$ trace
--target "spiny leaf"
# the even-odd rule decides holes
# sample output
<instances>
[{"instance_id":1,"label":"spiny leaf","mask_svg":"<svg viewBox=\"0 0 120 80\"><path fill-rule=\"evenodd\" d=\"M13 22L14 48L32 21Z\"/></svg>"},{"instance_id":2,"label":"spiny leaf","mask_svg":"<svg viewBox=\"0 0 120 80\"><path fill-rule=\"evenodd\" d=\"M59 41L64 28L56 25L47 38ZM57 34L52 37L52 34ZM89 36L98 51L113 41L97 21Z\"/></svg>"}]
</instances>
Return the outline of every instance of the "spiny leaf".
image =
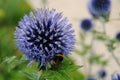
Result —
<instances>
[{"instance_id":1,"label":"spiny leaf","mask_svg":"<svg viewBox=\"0 0 120 80\"><path fill-rule=\"evenodd\" d=\"M24 74L26 76L31 80L39 80L40 76L41 76L41 72L35 72L29 73L31 72L20 71L20 73Z\"/></svg>"},{"instance_id":2,"label":"spiny leaf","mask_svg":"<svg viewBox=\"0 0 120 80\"><path fill-rule=\"evenodd\" d=\"M20 73L24 74L26 76L31 80L35 80L33 75L30 73L24 71L20 71Z\"/></svg>"},{"instance_id":3,"label":"spiny leaf","mask_svg":"<svg viewBox=\"0 0 120 80\"><path fill-rule=\"evenodd\" d=\"M41 75L40 80L46 79L51 80L73 80L68 73L73 72L71 71L75 71L79 68L81 67L76 65L72 62L72 60L68 58L64 58L63 62L62 63L59 67L59 68L55 70L51 70L43 71L42 76Z\"/></svg>"},{"instance_id":4,"label":"spiny leaf","mask_svg":"<svg viewBox=\"0 0 120 80\"><path fill-rule=\"evenodd\" d=\"M49 70L45 71L43 71L41 76L40 79L40 80L43 79L54 79L56 74L55 75L55 71Z\"/></svg>"},{"instance_id":5,"label":"spiny leaf","mask_svg":"<svg viewBox=\"0 0 120 80\"><path fill-rule=\"evenodd\" d=\"M85 75L81 72L77 71L73 71L69 73L70 75L71 76L72 76L74 80L85 80L84 77L85 79Z\"/></svg>"},{"instance_id":6,"label":"spiny leaf","mask_svg":"<svg viewBox=\"0 0 120 80\"><path fill-rule=\"evenodd\" d=\"M73 80L67 72L63 71L59 71L59 72L63 77L65 80Z\"/></svg>"},{"instance_id":7,"label":"spiny leaf","mask_svg":"<svg viewBox=\"0 0 120 80\"><path fill-rule=\"evenodd\" d=\"M22 58L24 57L20 58L22 59L17 59L16 56L11 56L13 57L7 58L1 63L4 65L8 66L8 72L9 72L17 66L26 62L28 61Z\"/></svg>"},{"instance_id":8,"label":"spiny leaf","mask_svg":"<svg viewBox=\"0 0 120 80\"><path fill-rule=\"evenodd\" d=\"M11 56L13 57L8 57L1 63L5 63L9 64L14 60L16 59L16 56Z\"/></svg>"},{"instance_id":9,"label":"spiny leaf","mask_svg":"<svg viewBox=\"0 0 120 80\"><path fill-rule=\"evenodd\" d=\"M70 65L65 68L61 69L62 70L68 72L74 71L82 67L83 66L74 65Z\"/></svg>"}]
</instances>

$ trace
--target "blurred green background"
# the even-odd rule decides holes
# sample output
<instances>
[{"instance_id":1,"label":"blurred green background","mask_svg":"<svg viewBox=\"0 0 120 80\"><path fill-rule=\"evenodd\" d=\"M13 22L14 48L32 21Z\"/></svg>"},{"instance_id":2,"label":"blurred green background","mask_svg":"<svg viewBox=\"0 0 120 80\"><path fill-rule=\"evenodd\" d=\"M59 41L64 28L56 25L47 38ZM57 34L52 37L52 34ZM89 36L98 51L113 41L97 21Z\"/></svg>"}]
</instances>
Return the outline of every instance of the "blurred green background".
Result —
<instances>
[{"instance_id":1,"label":"blurred green background","mask_svg":"<svg viewBox=\"0 0 120 80\"><path fill-rule=\"evenodd\" d=\"M3 60L9 58L7 57L15 56L18 58L22 57L21 56L21 53L18 51L17 51L14 41L14 30L17 25L19 20L25 15L23 14L28 14L31 8L26 2L25 0L0 0L0 64L1 62L0 66L0 80L26 80L27 78L23 76L18 72L20 69L25 67L25 66L23 67L23 64L18 66L13 67L12 63L11 62L11 66L6 63L7 64L3 64L1 63ZM14 69L10 70L8 70L12 67ZM15 57L11 57L13 58ZM19 61L18 62L19 64Z\"/></svg>"}]
</instances>

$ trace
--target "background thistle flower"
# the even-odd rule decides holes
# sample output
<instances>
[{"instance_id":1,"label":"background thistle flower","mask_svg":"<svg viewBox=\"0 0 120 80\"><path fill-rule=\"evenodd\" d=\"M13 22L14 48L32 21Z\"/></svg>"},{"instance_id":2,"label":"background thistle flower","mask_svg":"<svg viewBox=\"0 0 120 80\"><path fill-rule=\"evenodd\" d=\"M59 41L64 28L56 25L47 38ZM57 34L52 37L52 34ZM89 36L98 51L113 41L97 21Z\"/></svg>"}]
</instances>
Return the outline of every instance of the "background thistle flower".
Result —
<instances>
[{"instance_id":1,"label":"background thistle flower","mask_svg":"<svg viewBox=\"0 0 120 80\"><path fill-rule=\"evenodd\" d=\"M58 53L63 53L64 57L65 56L73 49L75 41L75 38L73 34L74 32L75 31L71 29L72 27L72 25L67 23L68 22L67 18L62 18L62 14L61 13L57 13L56 14L55 9L50 10L46 9L37 9L39 10L35 11L35 14L31 12L29 16L25 15L23 19L19 22L18 27L16 27L15 34L15 40L20 51L22 51L25 55L30 61L34 61L38 62L40 67L44 67L47 68L48 64L53 64L52 58Z\"/></svg>"},{"instance_id":2,"label":"background thistle flower","mask_svg":"<svg viewBox=\"0 0 120 80\"><path fill-rule=\"evenodd\" d=\"M88 5L88 7L89 11L94 18L97 18L102 17L106 20L108 20L111 9L111 0L89 0Z\"/></svg>"},{"instance_id":3,"label":"background thistle flower","mask_svg":"<svg viewBox=\"0 0 120 80\"><path fill-rule=\"evenodd\" d=\"M93 25L93 24L92 20L88 19L83 19L80 24L81 29L84 31L88 31L92 29Z\"/></svg>"},{"instance_id":4,"label":"background thistle flower","mask_svg":"<svg viewBox=\"0 0 120 80\"><path fill-rule=\"evenodd\" d=\"M87 80L96 80L96 79L92 77L88 77L88 78L85 79Z\"/></svg>"},{"instance_id":5,"label":"background thistle flower","mask_svg":"<svg viewBox=\"0 0 120 80\"><path fill-rule=\"evenodd\" d=\"M118 73L116 74L112 77L112 80L120 80L120 74Z\"/></svg>"},{"instance_id":6,"label":"background thistle flower","mask_svg":"<svg viewBox=\"0 0 120 80\"><path fill-rule=\"evenodd\" d=\"M119 40L120 40L120 33L119 31L116 35L116 39Z\"/></svg>"},{"instance_id":7,"label":"background thistle flower","mask_svg":"<svg viewBox=\"0 0 120 80\"><path fill-rule=\"evenodd\" d=\"M102 69L98 71L98 74L100 78L105 78L107 75L106 71L103 69Z\"/></svg>"}]
</instances>

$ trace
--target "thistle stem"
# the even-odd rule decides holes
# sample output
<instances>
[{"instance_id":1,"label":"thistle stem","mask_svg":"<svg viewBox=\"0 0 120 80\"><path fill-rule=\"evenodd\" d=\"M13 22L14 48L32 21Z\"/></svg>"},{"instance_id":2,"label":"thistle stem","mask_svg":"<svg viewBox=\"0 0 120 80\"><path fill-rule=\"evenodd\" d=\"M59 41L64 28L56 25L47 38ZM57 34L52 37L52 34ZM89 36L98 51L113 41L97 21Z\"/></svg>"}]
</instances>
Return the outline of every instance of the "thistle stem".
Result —
<instances>
[{"instance_id":1,"label":"thistle stem","mask_svg":"<svg viewBox=\"0 0 120 80\"><path fill-rule=\"evenodd\" d=\"M90 47L90 54L89 58L91 58L94 54L93 48L94 42L94 38L95 40L94 35L93 33L92 36ZM88 70L89 75L91 75L92 69L92 65L89 61L89 72Z\"/></svg>"},{"instance_id":2,"label":"thistle stem","mask_svg":"<svg viewBox=\"0 0 120 80\"><path fill-rule=\"evenodd\" d=\"M111 49L111 54L114 59L118 65L119 67L120 65L120 63L117 58L114 54L114 53Z\"/></svg>"},{"instance_id":3,"label":"thistle stem","mask_svg":"<svg viewBox=\"0 0 120 80\"><path fill-rule=\"evenodd\" d=\"M104 19L101 20L103 28L103 32L105 36L106 42L109 43L109 39L106 32L105 22ZM112 57L115 61L120 68L120 63L118 59L114 54L113 50L110 50L108 44L107 47L109 51L110 52Z\"/></svg>"},{"instance_id":4,"label":"thistle stem","mask_svg":"<svg viewBox=\"0 0 120 80\"><path fill-rule=\"evenodd\" d=\"M82 47L84 48L85 44L85 39L86 33L85 32L81 32L83 33L79 33L84 37L82 37L81 42ZM84 55L82 58L83 61L83 65L86 66L86 60ZM85 67L84 66L84 71L87 72L87 68Z\"/></svg>"}]
</instances>

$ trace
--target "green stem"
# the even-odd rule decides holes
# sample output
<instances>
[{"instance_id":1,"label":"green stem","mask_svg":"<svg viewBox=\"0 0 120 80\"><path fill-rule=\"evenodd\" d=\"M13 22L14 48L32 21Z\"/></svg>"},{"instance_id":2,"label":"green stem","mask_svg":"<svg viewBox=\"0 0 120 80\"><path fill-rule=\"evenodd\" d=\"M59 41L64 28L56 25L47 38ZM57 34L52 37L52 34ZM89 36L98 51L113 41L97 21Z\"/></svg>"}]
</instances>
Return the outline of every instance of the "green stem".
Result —
<instances>
[{"instance_id":1,"label":"green stem","mask_svg":"<svg viewBox=\"0 0 120 80\"><path fill-rule=\"evenodd\" d=\"M94 35L93 33L92 36L90 47L90 54L89 58L91 58L94 54L93 48L94 42L94 38L95 40ZM89 75L91 75L92 69L92 65L89 61L89 72L88 70Z\"/></svg>"},{"instance_id":2,"label":"green stem","mask_svg":"<svg viewBox=\"0 0 120 80\"><path fill-rule=\"evenodd\" d=\"M103 18L102 20L101 23L102 21L103 31L105 32L103 32L105 36L106 42L109 43L109 39L106 33L106 31L105 22ZM107 47L112 56L112 57L118 65L119 67L120 65L120 63L116 56L114 54L113 50L110 50L108 44Z\"/></svg>"},{"instance_id":3,"label":"green stem","mask_svg":"<svg viewBox=\"0 0 120 80\"><path fill-rule=\"evenodd\" d=\"M83 32L81 33L80 33L82 37L81 38L81 44L84 49L85 43L85 38L86 34L87 33ZM85 55L82 56L83 64L85 67L86 65L86 60ZM87 69L88 68L84 67L84 70L87 74Z\"/></svg>"},{"instance_id":4,"label":"green stem","mask_svg":"<svg viewBox=\"0 0 120 80\"><path fill-rule=\"evenodd\" d=\"M114 59L118 65L119 67L120 65L120 63L118 59L114 54L113 50L111 50L111 54Z\"/></svg>"}]
</instances>

